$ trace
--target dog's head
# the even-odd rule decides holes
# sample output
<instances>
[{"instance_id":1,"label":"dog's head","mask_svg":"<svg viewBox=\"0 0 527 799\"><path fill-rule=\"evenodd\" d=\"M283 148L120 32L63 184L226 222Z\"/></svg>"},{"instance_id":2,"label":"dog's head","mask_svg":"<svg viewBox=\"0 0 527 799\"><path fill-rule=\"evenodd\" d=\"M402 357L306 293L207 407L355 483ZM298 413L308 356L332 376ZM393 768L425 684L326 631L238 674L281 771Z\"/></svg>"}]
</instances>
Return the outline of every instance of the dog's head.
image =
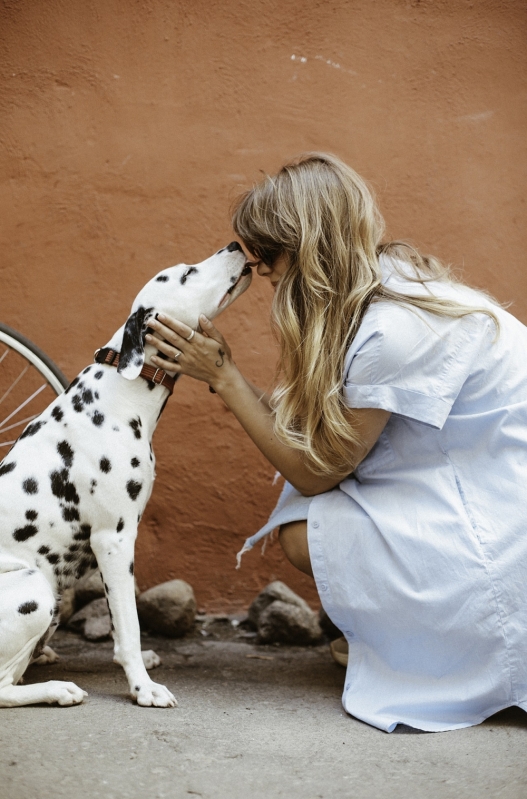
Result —
<instances>
[{"instance_id":1,"label":"dog's head","mask_svg":"<svg viewBox=\"0 0 527 799\"><path fill-rule=\"evenodd\" d=\"M251 271L241 247L237 242L233 242L200 264L190 266L182 264L165 269L148 282L134 300L131 313L124 327L118 371L124 377L131 380L137 378L145 362L145 337L149 320L157 313L163 313L197 329L200 313L212 319L224 310L249 287L252 277Z\"/></svg>"}]
</instances>

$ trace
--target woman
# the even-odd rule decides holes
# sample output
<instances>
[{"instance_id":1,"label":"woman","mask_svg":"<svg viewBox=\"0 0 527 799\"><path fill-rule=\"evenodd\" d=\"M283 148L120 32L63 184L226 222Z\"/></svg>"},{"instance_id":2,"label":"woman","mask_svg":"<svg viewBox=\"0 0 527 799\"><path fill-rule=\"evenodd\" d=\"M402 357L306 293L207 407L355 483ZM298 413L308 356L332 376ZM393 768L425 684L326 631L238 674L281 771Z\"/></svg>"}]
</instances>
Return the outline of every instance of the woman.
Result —
<instances>
[{"instance_id":1,"label":"woman","mask_svg":"<svg viewBox=\"0 0 527 799\"><path fill-rule=\"evenodd\" d=\"M234 227L260 274L275 287L272 317L280 342L280 380L271 398L248 383L237 368L225 340L208 319L201 318L202 332L187 342L191 330L176 320L160 319L153 329L167 340L149 337L174 364L172 369L208 383L231 409L256 445L288 482L267 525L246 544L246 548L278 526L284 553L297 568L314 577L325 611L346 636L350 651L342 704L352 715L389 732L400 722L423 730L438 731L473 725L510 704L527 708L527 494L524 485L527 461L527 329L485 295L454 281L439 263L400 243L382 244L383 223L367 186L355 172L332 155L311 154L283 167L275 177L268 177L241 198L234 213Z\"/></svg>"}]
</instances>

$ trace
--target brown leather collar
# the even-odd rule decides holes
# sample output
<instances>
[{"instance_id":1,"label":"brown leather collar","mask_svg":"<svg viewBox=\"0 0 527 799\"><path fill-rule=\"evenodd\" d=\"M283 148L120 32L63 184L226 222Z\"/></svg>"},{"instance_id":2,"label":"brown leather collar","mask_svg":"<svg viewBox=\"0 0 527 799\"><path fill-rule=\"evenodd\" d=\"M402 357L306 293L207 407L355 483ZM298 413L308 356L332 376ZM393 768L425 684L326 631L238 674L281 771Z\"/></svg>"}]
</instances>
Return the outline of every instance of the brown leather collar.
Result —
<instances>
[{"instance_id":1,"label":"brown leather collar","mask_svg":"<svg viewBox=\"0 0 527 799\"><path fill-rule=\"evenodd\" d=\"M170 394L172 394L177 378L172 377L162 369L148 365L144 365L139 375L147 381L157 385L161 385L168 389ZM109 348L98 348L94 354L94 360L98 363L103 363L117 367L119 363L120 353Z\"/></svg>"}]
</instances>

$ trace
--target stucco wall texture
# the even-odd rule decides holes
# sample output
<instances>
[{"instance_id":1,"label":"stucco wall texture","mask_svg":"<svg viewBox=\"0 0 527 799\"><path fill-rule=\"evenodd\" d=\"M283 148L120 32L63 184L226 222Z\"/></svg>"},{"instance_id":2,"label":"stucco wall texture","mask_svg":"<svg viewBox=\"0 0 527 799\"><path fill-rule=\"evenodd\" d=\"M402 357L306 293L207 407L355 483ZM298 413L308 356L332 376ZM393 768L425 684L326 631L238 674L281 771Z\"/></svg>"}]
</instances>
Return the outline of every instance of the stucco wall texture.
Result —
<instances>
[{"instance_id":1,"label":"stucco wall texture","mask_svg":"<svg viewBox=\"0 0 527 799\"><path fill-rule=\"evenodd\" d=\"M526 4L517 0L325 0L19 0L3 0L0 13L1 259L0 318L37 342L71 378L92 359L92 353L124 322L135 294L156 271L179 262L196 263L233 239L228 208L237 194L299 152L316 149L334 152L352 164L376 189L392 238L407 238L464 270L467 281L490 291L527 323L525 232ZM240 572L235 570L235 552L267 518L281 487L272 483L274 472L223 405L203 384L187 379L179 383L154 436L159 476L139 532L137 570L142 588L177 576L193 584L199 606L213 611L244 607L269 580L280 578L316 605L314 587L285 562L278 544L245 555ZM268 323L271 288L256 277L249 291L217 321L245 375L263 388L272 384L276 351Z\"/></svg>"}]
</instances>

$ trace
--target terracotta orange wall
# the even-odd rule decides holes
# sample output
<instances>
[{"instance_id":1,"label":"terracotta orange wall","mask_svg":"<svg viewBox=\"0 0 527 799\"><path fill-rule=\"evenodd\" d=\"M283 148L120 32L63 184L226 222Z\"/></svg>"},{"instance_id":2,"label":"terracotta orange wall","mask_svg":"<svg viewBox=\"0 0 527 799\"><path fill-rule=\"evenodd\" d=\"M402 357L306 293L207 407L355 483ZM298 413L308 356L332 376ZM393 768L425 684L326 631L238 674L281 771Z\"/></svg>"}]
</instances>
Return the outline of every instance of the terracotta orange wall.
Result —
<instances>
[{"instance_id":1,"label":"terracotta orange wall","mask_svg":"<svg viewBox=\"0 0 527 799\"><path fill-rule=\"evenodd\" d=\"M466 279L513 303L512 310L527 323L525 214L526 4L517 0L353 0L179 0L4 0L0 10L1 224L0 318L35 339L71 378L91 360L92 352L124 321L135 293L154 272L178 262L196 263L232 239L228 209L233 198L260 176L260 170L275 171L285 159L307 149L337 152L375 185L392 237L405 238L465 269ZM240 430L234 418L203 384L181 381L155 435L159 477L138 538L138 575L142 588L173 577L186 578L195 588L200 607L219 610L245 606L267 581L280 577L315 603L314 589L285 563L278 545L246 555L240 572L234 570L236 550L266 519L280 488L272 485L273 470ZM231 345L240 368L258 385L269 386L276 354L268 324L270 289L257 278L250 289L218 323Z\"/></svg>"}]
</instances>

